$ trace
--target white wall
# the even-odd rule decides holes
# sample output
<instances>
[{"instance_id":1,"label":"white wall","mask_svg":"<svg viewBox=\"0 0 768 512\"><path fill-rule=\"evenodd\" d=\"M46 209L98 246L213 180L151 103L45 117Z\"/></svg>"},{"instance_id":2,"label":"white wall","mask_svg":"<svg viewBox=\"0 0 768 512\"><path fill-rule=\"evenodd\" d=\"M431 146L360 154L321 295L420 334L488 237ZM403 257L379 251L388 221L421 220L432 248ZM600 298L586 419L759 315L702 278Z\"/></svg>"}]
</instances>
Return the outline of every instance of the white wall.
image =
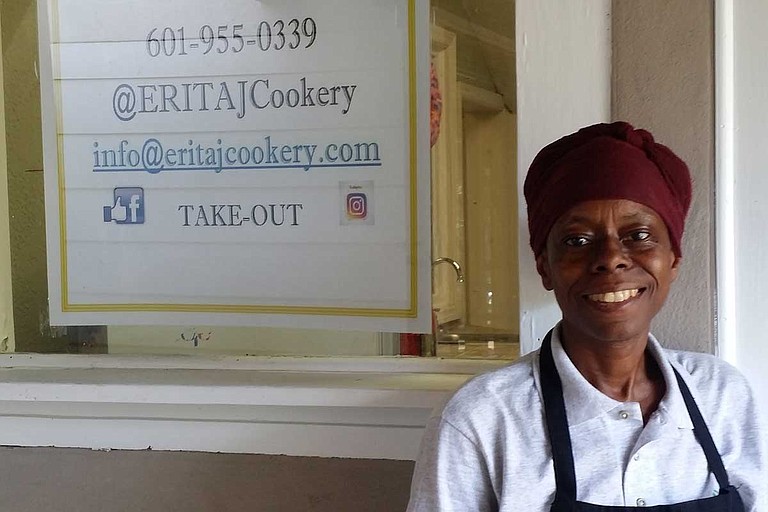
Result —
<instances>
[{"instance_id":1,"label":"white wall","mask_svg":"<svg viewBox=\"0 0 768 512\"><path fill-rule=\"evenodd\" d=\"M764 291L768 284L768 142L767 124L768 114L768 61L768 39L765 35L765 21L768 17L768 3L764 0L732 0L722 3L731 4L733 9L733 24L734 46L732 55L718 54L720 60L735 56L733 71L734 156L733 169L734 269L734 299L733 338L724 340L729 357L752 381L765 411L768 411L768 340L768 294ZM721 71L727 72L727 68L719 67ZM721 102L729 99L719 97ZM727 35L721 32L719 38Z\"/></svg>"},{"instance_id":2,"label":"white wall","mask_svg":"<svg viewBox=\"0 0 768 512\"><path fill-rule=\"evenodd\" d=\"M520 331L521 349L524 353L536 349L541 339L560 317L560 312L551 293L544 291L535 269L534 259L529 244L525 201L523 195L523 182L529 166L536 154L544 145L589 124L610 121L611 57L611 2L607 0L561 0L557 1L517 0L516 11L517 74L518 78L518 170L520 299Z\"/></svg>"}]
</instances>

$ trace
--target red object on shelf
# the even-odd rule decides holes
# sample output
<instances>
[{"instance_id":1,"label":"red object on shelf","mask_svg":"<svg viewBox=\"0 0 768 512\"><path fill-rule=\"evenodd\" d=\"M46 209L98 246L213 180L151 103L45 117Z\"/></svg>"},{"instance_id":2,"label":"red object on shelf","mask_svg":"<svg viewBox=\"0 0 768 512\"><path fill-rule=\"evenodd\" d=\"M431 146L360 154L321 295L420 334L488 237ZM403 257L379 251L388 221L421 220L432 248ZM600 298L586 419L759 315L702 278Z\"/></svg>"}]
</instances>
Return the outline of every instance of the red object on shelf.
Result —
<instances>
[{"instance_id":1,"label":"red object on shelf","mask_svg":"<svg viewBox=\"0 0 768 512\"><path fill-rule=\"evenodd\" d=\"M430 147L434 146L438 138L440 131L440 125L442 110L442 97L436 72L434 65L434 63L431 63L430 74Z\"/></svg>"},{"instance_id":2,"label":"red object on shelf","mask_svg":"<svg viewBox=\"0 0 768 512\"><path fill-rule=\"evenodd\" d=\"M421 335L416 333L400 333L400 355L405 356L421 356Z\"/></svg>"}]
</instances>

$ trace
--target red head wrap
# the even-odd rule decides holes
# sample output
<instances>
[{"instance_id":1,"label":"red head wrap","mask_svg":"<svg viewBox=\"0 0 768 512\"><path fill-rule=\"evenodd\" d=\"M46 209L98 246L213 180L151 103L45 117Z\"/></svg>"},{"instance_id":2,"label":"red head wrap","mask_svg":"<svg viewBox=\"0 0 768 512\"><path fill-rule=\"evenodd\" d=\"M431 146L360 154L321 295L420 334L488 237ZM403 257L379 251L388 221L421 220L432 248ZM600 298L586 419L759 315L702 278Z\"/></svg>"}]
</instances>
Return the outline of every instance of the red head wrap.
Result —
<instances>
[{"instance_id":1,"label":"red head wrap","mask_svg":"<svg viewBox=\"0 0 768 512\"><path fill-rule=\"evenodd\" d=\"M559 217L579 203L592 200L627 199L652 208L666 224L675 254L681 256L681 241L685 220L691 201L691 180L687 165L667 147L656 142L648 131L636 129L626 122L599 124L587 127L554 142L542 149L531 164L524 185L524 193L527 203L531 247L537 256L545 247L549 232Z\"/></svg>"}]
</instances>

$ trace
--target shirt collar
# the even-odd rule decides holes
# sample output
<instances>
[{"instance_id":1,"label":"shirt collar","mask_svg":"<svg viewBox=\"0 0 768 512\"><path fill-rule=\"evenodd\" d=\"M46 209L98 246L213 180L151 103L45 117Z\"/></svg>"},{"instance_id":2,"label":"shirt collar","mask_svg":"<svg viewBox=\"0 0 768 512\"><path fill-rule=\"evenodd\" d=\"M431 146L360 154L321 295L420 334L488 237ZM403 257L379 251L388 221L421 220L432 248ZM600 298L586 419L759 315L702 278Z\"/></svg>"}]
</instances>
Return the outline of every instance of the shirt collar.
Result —
<instances>
[{"instance_id":1,"label":"shirt collar","mask_svg":"<svg viewBox=\"0 0 768 512\"><path fill-rule=\"evenodd\" d=\"M664 352L663 348L656 338L651 334L649 334L648 341L648 348L658 365L665 381L666 388L666 392L659 405L658 409L659 413L667 415L676 426L681 429L694 429L693 424L683 397L676 377L672 365ZM684 380L687 373L683 368L677 368Z\"/></svg>"},{"instance_id":2,"label":"shirt collar","mask_svg":"<svg viewBox=\"0 0 768 512\"><path fill-rule=\"evenodd\" d=\"M569 426L573 427L620 407L625 403L613 399L599 391L587 381L574 365L563 348L560 339L560 325L553 329L551 341L553 359L562 383L563 393ZM684 429L692 429L693 427L671 364L664 353L664 350L654 336L649 335L648 342L648 348L652 356L656 360L666 384L666 392L659 405L657 413L663 415L679 428Z\"/></svg>"}]
</instances>

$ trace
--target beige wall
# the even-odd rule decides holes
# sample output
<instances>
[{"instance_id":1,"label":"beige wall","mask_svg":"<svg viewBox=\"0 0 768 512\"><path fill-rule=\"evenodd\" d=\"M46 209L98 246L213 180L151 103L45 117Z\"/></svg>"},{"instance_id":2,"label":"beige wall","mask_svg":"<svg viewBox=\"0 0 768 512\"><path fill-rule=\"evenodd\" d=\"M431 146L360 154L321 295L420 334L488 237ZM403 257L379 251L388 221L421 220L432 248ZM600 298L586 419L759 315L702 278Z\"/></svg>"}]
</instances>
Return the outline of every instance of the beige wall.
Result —
<instances>
[{"instance_id":1,"label":"beige wall","mask_svg":"<svg viewBox=\"0 0 768 512\"><path fill-rule=\"evenodd\" d=\"M714 8L712 0L613 0L613 69L612 114L615 119L628 121L636 126L649 129L659 141L669 146L688 163L694 180L694 196L684 238L682 270L664 309L655 321L654 332L667 347L714 353L714 318L715 296L713 227L714 223Z\"/></svg>"},{"instance_id":2,"label":"beige wall","mask_svg":"<svg viewBox=\"0 0 768 512\"><path fill-rule=\"evenodd\" d=\"M39 86L37 75L37 37L36 4L34 0L2 1L2 58L5 113L5 132L7 148L7 168L9 204L12 213L10 220L11 266L13 285L13 307L17 345L16 351L49 351L53 343L47 325L47 297L43 179L42 166L42 152Z\"/></svg>"},{"instance_id":3,"label":"beige wall","mask_svg":"<svg viewBox=\"0 0 768 512\"><path fill-rule=\"evenodd\" d=\"M466 258L468 322L472 326L487 327L519 334L519 318L517 238L516 223L504 219L515 219L517 212L516 139L516 121L514 115L503 110L495 113L465 113L463 122L465 155L466 229Z\"/></svg>"},{"instance_id":4,"label":"beige wall","mask_svg":"<svg viewBox=\"0 0 768 512\"><path fill-rule=\"evenodd\" d=\"M317 511L402 512L407 504L412 462L302 458L296 457L154 452L104 452L64 449L1 448L0 453L0 509L4 512L36 512L45 511L68 512L239 512L310 512Z\"/></svg>"},{"instance_id":5,"label":"beige wall","mask_svg":"<svg viewBox=\"0 0 768 512\"><path fill-rule=\"evenodd\" d=\"M7 177L7 166L5 120L5 113L3 97L3 70L0 64L0 352L14 352L14 342L13 309L11 280L10 240ZM2 27L2 14L0 10L0 27ZM0 43L0 53L3 47Z\"/></svg>"}]
</instances>

